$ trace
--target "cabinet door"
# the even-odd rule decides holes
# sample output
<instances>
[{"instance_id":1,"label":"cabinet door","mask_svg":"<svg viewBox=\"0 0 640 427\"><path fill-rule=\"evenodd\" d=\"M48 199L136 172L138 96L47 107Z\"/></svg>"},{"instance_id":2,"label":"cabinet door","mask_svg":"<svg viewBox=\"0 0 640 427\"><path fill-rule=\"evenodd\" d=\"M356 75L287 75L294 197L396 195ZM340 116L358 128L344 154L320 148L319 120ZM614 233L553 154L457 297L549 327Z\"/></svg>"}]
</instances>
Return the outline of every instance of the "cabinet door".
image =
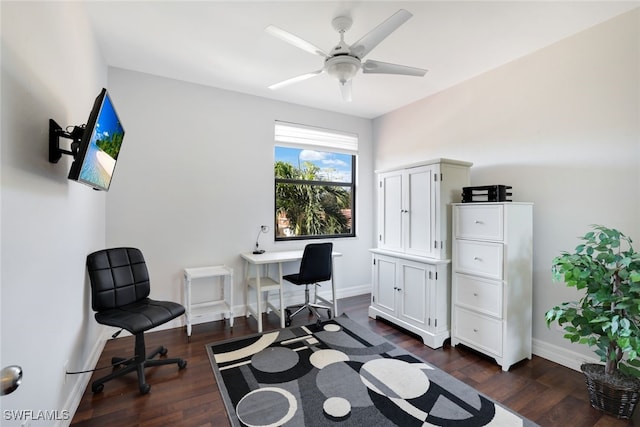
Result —
<instances>
[{"instance_id":1,"label":"cabinet door","mask_svg":"<svg viewBox=\"0 0 640 427\"><path fill-rule=\"evenodd\" d=\"M398 311L398 315L401 319L420 327L424 327L427 325L428 313L427 296L429 288L428 283L429 267L424 264L407 261L400 261L400 274L397 291L400 297Z\"/></svg>"},{"instance_id":2,"label":"cabinet door","mask_svg":"<svg viewBox=\"0 0 640 427\"><path fill-rule=\"evenodd\" d=\"M372 303L381 309L391 314L395 314L395 302L397 290L397 260L391 258L387 258L383 256L373 256L373 299Z\"/></svg>"},{"instance_id":3,"label":"cabinet door","mask_svg":"<svg viewBox=\"0 0 640 427\"><path fill-rule=\"evenodd\" d=\"M434 188L435 182L434 175L437 170L436 166L425 166L408 169L405 177L406 183L404 187L405 207L403 212L405 245L405 252L413 255L434 257L436 241L434 234L435 226L435 211Z\"/></svg>"},{"instance_id":4,"label":"cabinet door","mask_svg":"<svg viewBox=\"0 0 640 427\"><path fill-rule=\"evenodd\" d=\"M402 172L392 172L380 175L379 190L379 207L378 211L380 215L379 222L379 240L378 247L396 251L403 251L403 235L402 231L404 210L402 198L403 198L403 176Z\"/></svg>"}]
</instances>

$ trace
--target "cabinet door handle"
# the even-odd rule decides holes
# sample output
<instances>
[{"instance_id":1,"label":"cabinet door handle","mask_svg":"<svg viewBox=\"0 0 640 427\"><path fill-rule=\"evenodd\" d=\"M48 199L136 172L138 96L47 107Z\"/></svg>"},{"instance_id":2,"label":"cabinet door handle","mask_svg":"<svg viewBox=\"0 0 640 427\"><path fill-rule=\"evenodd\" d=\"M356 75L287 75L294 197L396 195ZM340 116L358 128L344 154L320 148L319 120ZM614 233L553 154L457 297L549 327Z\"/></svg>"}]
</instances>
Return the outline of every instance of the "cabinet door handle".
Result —
<instances>
[{"instance_id":1,"label":"cabinet door handle","mask_svg":"<svg viewBox=\"0 0 640 427\"><path fill-rule=\"evenodd\" d=\"M480 220L475 220L474 223L477 224L483 224L484 222Z\"/></svg>"},{"instance_id":2,"label":"cabinet door handle","mask_svg":"<svg viewBox=\"0 0 640 427\"><path fill-rule=\"evenodd\" d=\"M479 331L479 330L475 328L472 330L476 333L480 332Z\"/></svg>"},{"instance_id":3,"label":"cabinet door handle","mask_svg":"<svg viewBox=\"0 0 640 427\"><path fill-rule=\"evenodd\" d=\"M482 260L481 258L476 256L476 257L473 258L475 262L476 261L482 261Z\"/></svg>"},{"instance_id":4,"label":"cabinet door handle","mask_svg":"<svg viewBox=\"0 0 640 427\"><path fill-rule=\"evenodd\" d=\"M477 297L478 295L479 294L475 292L474 291L473 296Z\"/></svg>"}]
</instances>

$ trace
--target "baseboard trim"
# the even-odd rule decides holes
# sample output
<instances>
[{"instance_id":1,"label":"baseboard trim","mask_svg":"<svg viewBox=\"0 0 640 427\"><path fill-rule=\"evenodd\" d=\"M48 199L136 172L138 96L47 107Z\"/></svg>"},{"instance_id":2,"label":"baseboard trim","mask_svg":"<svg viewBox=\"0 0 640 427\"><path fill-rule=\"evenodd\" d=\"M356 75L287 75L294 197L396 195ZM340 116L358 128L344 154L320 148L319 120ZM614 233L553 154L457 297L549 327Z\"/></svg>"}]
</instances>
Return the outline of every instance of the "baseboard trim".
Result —
<instances>
[{"instance_id":1,"label":"baseboard trim","mask_svg":"<svg viewBox=\"0 0 640 427\"><path fill-rule=\"evenodd\" d=\"M559 364L568 368L578 371L580 371L580 366L584 363L601 363L596 357L589 357L585 355L559 346L535 339L532 339L532 353L538 356Z\"/></svg>"},{"instance_id":2,"label":"baseboard trim","mask_svg":"<svg viewBox=\"0 0 640 427\"><path fill-rule=\"evenodd\" d=\"M68 410L70 415L68 420L60 420L56 422L55 427L68 427L70 424L78 408L84 393L92 375L92 371L72 376L75 377L75 382L64 404L64 408ZM102 327L98 337L92 348L88 358L82 370L91 370L95 368L107 342L109 336L107 327Z\"/></svg>"},{"instance_id":3,"label":"baseboard trim","mask_svg":"<svg viewBox=\"0 0 640 427\"><path fill-rule=\"evenodd\" d=\"M355 286L349 287L345 289L338 289L337 292L336 298L339 299L357 296L365 294L371 294L372 284L364 284L366 285ZM325 296L330 298L330 292Z\"/></svg>"}]
</instances>

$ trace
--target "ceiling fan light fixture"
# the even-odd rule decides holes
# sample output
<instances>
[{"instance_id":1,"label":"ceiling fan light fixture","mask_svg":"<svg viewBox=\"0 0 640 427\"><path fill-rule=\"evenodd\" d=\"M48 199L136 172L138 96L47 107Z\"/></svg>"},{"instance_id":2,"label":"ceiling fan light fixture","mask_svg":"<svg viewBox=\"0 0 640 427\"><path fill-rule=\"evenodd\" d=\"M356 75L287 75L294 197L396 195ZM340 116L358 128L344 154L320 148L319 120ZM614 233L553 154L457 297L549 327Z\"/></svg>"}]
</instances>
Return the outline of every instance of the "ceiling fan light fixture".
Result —
<instances>
[{"instance_id":1,"label":"ceiling fan light fixture","mask_svg":"<svg viewBox=\"0 0 640 427\"><path fill-rule=\"evenodd\" d=\"M325 71L331 76L337 79L341 83L343 84L352 79L357 73L361 66L360 60L354 57L345 55L328 58L325 64Z\"/></svg>"}]
</instances>

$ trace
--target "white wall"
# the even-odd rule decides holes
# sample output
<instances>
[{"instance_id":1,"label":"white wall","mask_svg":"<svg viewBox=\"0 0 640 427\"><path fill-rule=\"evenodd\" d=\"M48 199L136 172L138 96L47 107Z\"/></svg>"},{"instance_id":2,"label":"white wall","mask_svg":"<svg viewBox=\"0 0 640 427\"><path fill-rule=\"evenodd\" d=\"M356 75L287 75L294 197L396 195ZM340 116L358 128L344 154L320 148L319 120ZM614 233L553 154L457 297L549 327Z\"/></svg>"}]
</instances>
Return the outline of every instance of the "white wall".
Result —
<instances>
[{"instance_id":1,"label":"white wall","mask_svg":"<svg viewBox=\"0 0 640 427\"><path fill-rule=\"evenodd\" d=\"M547 328L544 322L544 311L563 301L576 299L576 294L561 283L552 283L550 269L552 259L562 250L572 250L591 224L597 223L617 228L640 242L640 9L626 14L454 87L374 120L374 170L414 162L419 158L445 157L473 162L472 185L504 184L513 186L514 200L534 202L534 283L533 324L534 352L563 362L562 357L572 357L567 351L577 351L589 357L593 354L581 346L570 345L557 330ZM580 366L575 358L571 367Z\"/></svg>"},{"instance_id":2,"label":"white wall","mask_svg":"<svg viewBox=\"0 0 640 427\"><path fill-rule=\"evenodd\" d=\"M0 398L2 426L18 426L26 419L12 420L3 410L59 411L55 417L62 422L64 417L63 410L75 411L78 402L71 399L84 391L87 377L68 376L65 383L63 367L67 360L70 371L91 368L96 362L89 357L100 352L100 329L93 319L90 304L90 293L85 271L86 254L105 245L105 195L66 179L70 164L70 156L64 156L57 165L48 163L48 122L51 117L63 127L85 123L94 100L107 81L107 68L100 56L85 20L82 3L1 2L2 51L1 100L2 141L1 152L1 367L14 364L22 366L24 373L23 383L14 393ZM53 425L54 421L37 421L38 425Z\"/></svg>"},{"instance_id":3,"label":"white wall","mask_svg":"<svg viewBox=\"0 0 640 427\"><path fill-rule=\"evenodd\" d=\"M235 269L237 315L243 315L241 285L243 268L239 254L252 250L261 223L274 227L274 193L273 170L274 148L274 120L280 120L357 133L359 137L357 200L357 238L333 239L335 250L345 254L336 260L336 281L340 297L369 292L370 285L369 249L372 244L372 164L371 121L242 94L115 68L109 68L109 88L126 132L123 146L107 198L107 246L135 246L142 250L148 262L152 281L152 297L182 301L182 272L185 267L226 264ZM271 232L260 237L261 246L268 250L284 250L303 247L305 242L274 242ZM181 318L167 326L177 326L183 323Z\"/></svg>"}]
</instances>

